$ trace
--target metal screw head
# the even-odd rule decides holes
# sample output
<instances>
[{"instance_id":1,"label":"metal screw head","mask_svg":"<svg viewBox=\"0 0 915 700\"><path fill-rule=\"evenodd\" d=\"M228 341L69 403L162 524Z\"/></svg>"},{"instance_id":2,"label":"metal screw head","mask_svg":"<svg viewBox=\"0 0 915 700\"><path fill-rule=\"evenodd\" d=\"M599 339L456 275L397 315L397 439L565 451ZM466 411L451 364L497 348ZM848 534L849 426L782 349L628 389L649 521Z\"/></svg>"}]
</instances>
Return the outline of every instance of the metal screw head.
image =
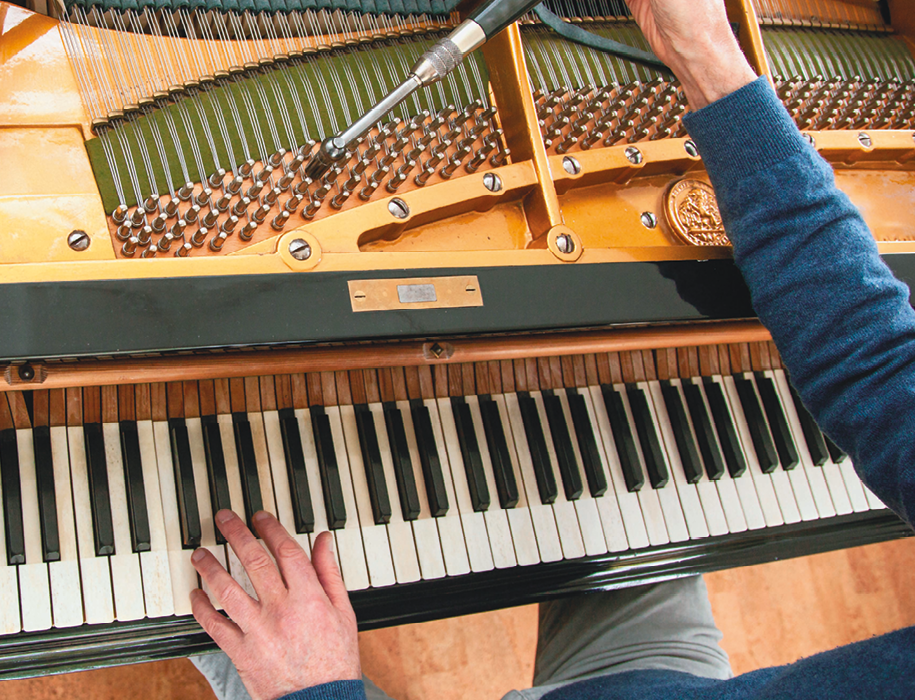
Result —
<instances>
[{"instance_id":1,"label":"metal screw head","mask_svg":"<svg viewBox=\"0 0 915 700\"><path fill-rule=\"evenodd\" d=\"M637 165L643 163L643 155L639 149L633 146L631 146L625 149L625 154L628 160L633 164Z\"/></svg>"},{"instance_id":2,"label":"metal screw head","mask_svg":"<svg viewBox=\"0 0 915 700\"><path fill-rule=\"evenodd\" d=\"M573 239L568 234L559 234L556 239L556 246L560 253L567 255L571 254L575 249L575 244Z\"/></svg>"},{"instance_id":3,"label":"metal screw head","mask_svg":"<svg viewBox=\"0 0 915 700\"><path fill-rule=\"evenodd\" d=\"M484 187L491 192L498 192L502 190L503 186L501 178L494 173L486 173L483 178Z\"/></svg>"},{"instance_id":4,"label":"metal screw head","mask_svg":"<svg viewBox=\"0 0 915 700\"><path fill-rule=\"evenodd\" d=\"M689 156L694 157L699 157L699 152L695 142L691 140L687 140L684 144L685 150Z\"/></svg>"},{"instance_id":5,"label":"metal screw head","mask_svg":"<svg viewBox=\"0 0 915 700\"><path fill-rule=\"evenodd\" d=\"M389 211L395 218L402 219L408 218L410 214L410 209L406 202L399 198L394 198L389 202L388 207Z\"/></svg>"},{"instance_id":6,"label":"metal screw head","mask_svg":"<svg viewBox=\"0 0 915 700\"><path fill-rule=\"evenodd\" d=\"M562 162L564 170L571 175L577 175L581 173L582 167L579 161L575 158L571 156L564 157Z\"/></svg>"},{"instance_id":7,"label":"metal screw head","mask_svg":"<svg viewBox=\"0 0 915 700\"><path fill-rule=\"evenodd\" d=\"M91 239L85 231L81 230L73 230L68 236L67 241L70 248L75 251L80 252L87 250L91 244Z\"/></svg>"},{"instance_id":8,"label":"metal screw head","mask_svg":"<svg viewBox=\"0 0 915 700\"><path fill-rule=\"evenodd\" d=\"M644 226L649 229L655 229L658 225L658 220L656 215L652 212L644 212L641 216L641 221Z\"/></svg>"},{"instance_id":9,"label":"metal screw head","mask_svg":"<svg viewBox=\"0 0 915 700\"><path fill-rule=\"evenodd\" d=\"M34 369L31 364L25 363L27 364L20 365L18 369L19 378L24 381L30 381L35 378L35 373Z\"/></svg>"},{"instance_id":10,"label":"metal screw head","mask_svg":"<svg viewBox=\"0 0 915 700\"><path fill-rule=\"evenodd\" d=\"M803 133L804 138L805 138L812 147L816 148L816 141L815 137L811 134L807 133Z\"/></svg>"},{"instance_id":11,"label":"metal screw head","mask_svg":"<svg viewBox=\"0 0 915 700\"><path fill-rule=\"evenodd\" d=\"M858 139L861 145L867 148L872 147L873 143L871 137L866 133L861 132L858 136Z\"/></svg>"},{"instance_id":12,"label":"metal screw head","mask_svg":"<svg viewBox=\"0 0 915 700\"><path fill-rule=\"evenodd\" d=\"M291 256L298 261L306 261L312 256L312 248L304 239L295 239L290 242L288 250Z\"/></svg>"}]
</instances>

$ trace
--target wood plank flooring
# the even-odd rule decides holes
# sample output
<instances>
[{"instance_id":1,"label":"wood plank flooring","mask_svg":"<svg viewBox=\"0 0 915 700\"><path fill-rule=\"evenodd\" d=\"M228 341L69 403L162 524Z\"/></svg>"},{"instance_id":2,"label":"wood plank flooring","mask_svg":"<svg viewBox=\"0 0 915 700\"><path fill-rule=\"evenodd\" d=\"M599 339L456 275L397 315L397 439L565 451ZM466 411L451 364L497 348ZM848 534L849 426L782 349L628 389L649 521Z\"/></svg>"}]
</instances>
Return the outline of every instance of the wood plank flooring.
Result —
<instances>
[{"instance_id":1,"label":"wood plank flooring","mask_svg":"<svg viewBox=\"0 0 915 700\"><path fill-rule=\"evenodd\" d=\"M915 538L713 574L706 577L716 619L725 636L723 642L737 674L765 666L787 663L830 648L915 624ZM532 675L537 626L537 607L528 607L364 633L361 638L364 671L397 700L460 700L474 698L498 700L509 689L529 686ZM188 661L181 660L22 681L0 682L0 695L7 700L46 700L71 697L89 700L208 700L215 697Z\"/></svg>"}]
</instances>

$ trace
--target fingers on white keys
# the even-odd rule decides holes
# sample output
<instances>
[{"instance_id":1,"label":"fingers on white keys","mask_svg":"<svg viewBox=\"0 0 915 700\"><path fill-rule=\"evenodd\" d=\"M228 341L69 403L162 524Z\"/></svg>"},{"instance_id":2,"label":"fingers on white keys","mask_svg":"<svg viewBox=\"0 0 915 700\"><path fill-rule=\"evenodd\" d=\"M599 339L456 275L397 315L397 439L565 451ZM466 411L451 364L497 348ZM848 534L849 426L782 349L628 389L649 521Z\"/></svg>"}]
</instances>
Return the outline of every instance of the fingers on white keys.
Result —
<instances>
[{"instance_id":1,"label":"fingers on white keys","mask_svg":"<svg viewBox=\"0 0 915 700\"><path fill-rule=\"evenodd\" d=\"M299 586L317 581L313 567L306 552L273 515L261 510L253 519L257 532L269 549L274 558L287 587L291 589L294 583Z\"/></svg>"},{"instance_id":2,"label":"fingers on white keys","mask_svg":"<svg viewBox=\"0 0 915 700\"><path fill-rule=\"evenodd\" d=\"M191 604L194 617L208 635L230 656L234 647L241 643L243 634L236 624L216 611L205 592L196 588L191 594Z\"/></svg>"},{"instance_id":3,"label":"fingers on white keys","mask_svg":"<svg viewBox=\"0 0 915 700\"><path fill-rule=\"evenodd\" d=\"M326 532L320 534L315 541L312 557L315 572L328 598L338 610L352 611L347 590L342 578L333 550L333 535Z\"/></svg>"},{"instance_id":4,"label":"fingers on white keys","mask_svg":"<svg viewBox=\"0 0 915 700\"><path fill-rule=\"evenodd\" d=\"M206 549L200 548L190 557L194 567L208 587L212 594L229 615L243 630L246 626L247 621L257 614L258 602L252 599L231 576L213 554ZM192 591L191 599L193 612L197 617L197 608L193 605L198 598L196 591ZM208 597L204 595L207 605L213 607ZM198 622L204 623L198 617Z\"/></svg>"}]
</instances>

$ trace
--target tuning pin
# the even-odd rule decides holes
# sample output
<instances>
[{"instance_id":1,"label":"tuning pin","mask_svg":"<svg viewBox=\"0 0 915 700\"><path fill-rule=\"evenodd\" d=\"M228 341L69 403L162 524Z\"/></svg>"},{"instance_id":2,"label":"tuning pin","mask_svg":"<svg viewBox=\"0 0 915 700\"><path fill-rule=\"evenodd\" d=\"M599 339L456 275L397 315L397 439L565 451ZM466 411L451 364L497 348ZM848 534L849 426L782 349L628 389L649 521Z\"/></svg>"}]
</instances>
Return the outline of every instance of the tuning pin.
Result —
<instances>
[{"instance_id":1,"label":"tuning pin","mask_svg":"<svg viewBox=\"0 0 915 700\"><path fill-rule=\"evenodd\" d=\"M226 174L226 170L220 168L208 177L208 182L211 188L219 188L222 186L223 180Z\"/></svg>"},{"instance_id":2,"label":"tuning pin","mask_svg":"<svg viewBox=\"0 0 915 700\"><path fill-rule=\"evenodd\" d=\"M414 179L414 182L419 186L425 186L430 178L435 174L436 168L435 166L430 166L426 165L423 169Z\"/></svg>"},{"instance_id":3,"label":"tuning pin","mask_svg":"<svg viewBox=\"0 0 915 700\"><path fill-rule=\"evenodd\" d=\"M175 251L175 256L185 258L183 257L188 257L192 249L191 243L186 242Z\"/></svg>"},{"instance_id":4,"label":"tuning pin","mask_svg":"<svg viewBox=\"0 0 915 700\"><path fill-rule=\"evenodd\" d=\"M131 223L132 227L137 228L141 227L146 224L146 212L140 207L136 208L130 218Z\"/></svg>"},{"instance_id":5,"label":"tuning pin","mask_svg":"<svg viewBox=\"0 0 915 700\"><path fill-rule=\"evenodd\" d=\"M206 206L210 203L211 198L212 194L212 190L208 187L204 187L202 191L196 195L194 199L195 203L201 207Z\"/></svg>"},{"instance_id":6,"label":"tuning pin","mask_svg":"<svg viewBox=\"0 0 915 700\"><path fill-rule=\"evenodd\" d=\"M123 204L119 204L116 208L112 213L112 217L116 224L122 224L126 221L129 209Z\"/></svg>"},{"instance_id":7,"label":"tuning pin","mask_svg":"<svg viewBox=\"0 0 915 700\"><path fill-rule=\"evenodd\" d=\"M192 183L187 183L176 192L178 199L185 202L191 199L192 194L193 196L194 184Z\"/></svg>"},{"instance_id":8,"label":"tuning pin","mask_svg":"<svg viewBox=\"0 0 915 700\"><path fill-rule=\"evenodd\" d=\"M372 196L390 171L389 166L382 166L374 171L367 181L367 183L360 191L359 195L360 199L367 200Z\"/></svg>"},{"instance_id":9,"label":"tuning pin","mask_svg":"<svg viewBox=\"0 0 915 700\"><path fill-rule=\"evenodd\" d=\"M223 222L220 227L220 232L225 232L223 233L229 234L233 233L239 221L238 217L232 215Z\"/></svg>"},{"instance_id":10,"label":"tuning pin","mask_svg":"<svg viewBox=\"0 0 915 700\"><path fill-rule=\"evenodd\" d=\"M283 210L291 214L295 212L300 204L304 201L304 195L293 195L284 203Z\"/></svg>"},{"instance_id":11,"label":"tuning pin","mask_svg":"<svg viewBox=\"0 0 915 700\"><path fill-rule=\"evenodd\" d=\"M262 204L250 215L252 220L254 220L258 225L264 222L272 207L267 204Z\"/></svg>"},{"instance_id":12,"label":"tuning pin","mask_svg":"<svg viewBox=\"0 0 915 700\"><path fill-rule=\"evenodd\" d=\"M257 228L257 224L252 221L247 221L238 232L238 236L241 240L246 242L250 240Z\"/></svg>"},{"instance_id":13,"label":"tuning pin","mask_svg":"<svg viewBox=\"0 0 915 700\"><path fill-rule=\"evenodd\" d=\"M241 164L238 169L240 174L243 178L247 178L251 175L255 162L253 159L249 159Z\"/></svg>"},{"instance_id":14,"label":"tuning pin","mask_svg":"<svg viewBox=\"0 0 915 700\"><path fill-rule=\"evenodd\" d=\"M126 256L130 257L134 256L138 247L139 242L137 237L131 236L124 243L121 249L122 254Z\"/></svg>"},{"instance_id":15,"label":"tuning pin","mask_svg":"<svg viewBox=\"0 0 915 700\"><path fill-rule=\"evenodd\" d=\"M131 227L123 224L117 227L115 235L118 240L125 241L134 235Z\"/></svg>"},{"instance_id":16,"label":"tuning pin","mask_svg":"<svg viewBox=\"0 0 915 700\"><path fill-rule=\"evenodd\" d=\"M146 199L143 204L143 209L148 213L152 213L159 210L159 197L154 194L150 194Z\"/></svg>"},{"instance_id":17,"label":"tuning pin","mask_svg":"<svg viewBox=\"0 0 915 700\"><path fill-rule=\"evenodd\" d=\"M271 155L270 154L268 161L270 166L274 169L278 168L283 161L284 156L285 157L286 153L285 149L281 149Z\"/></svg>"},{"instance_id":18,"label":"tuning pin","mask_svg":"<svg viewBox=\"0 0 915 700\"><path fill-rule=\"evenodd\" d=\"M221 232L212 238L209 243L209 248L215 252L219 252L222 248L228 237L229 236L225 232Z\"/></svg>"},{"instance_id":19,"label":"tuning pin","mask_svg":"<svg viewBox=\"0 0 915 700\"><path fill-rule=\"evenodd\" d=\"M171 233L165 233L159 240L156 247L162 252L166 252L169 250L172 243L175 239Z\"/></svg>"},{"instance_id":20,"label":"tuning pin","mask_svg":"<svg viewBox=\"0 0 915 700\"><path fill-rule=\"evenodd\" d=\"M150 244L152 238L153 232L151 226L145 226L137 233L138 242L141 247L144 247Z\"/></svg>"},{"instance_id":21,"label":"tuning pin","mask_svg":"<svg viewBox=\"0 0 915 700\"><path fill-rule=\"evenodd\" d=\"M225 187L225 192L230 195L236 195L239 193L244 182L244 178L240 176L235 176Z\"/></svg>"},{"instance_id":22,"label":"tuning pin","mask_svg":"<svg viewBox=\"0 0 915 700\"><path fill-rule=\"evenodd\" d=\"M267 165L255 174L254 181L257 183L265 184L272 174L273 170L273 166Z\"/></svg>"}]
</instances>

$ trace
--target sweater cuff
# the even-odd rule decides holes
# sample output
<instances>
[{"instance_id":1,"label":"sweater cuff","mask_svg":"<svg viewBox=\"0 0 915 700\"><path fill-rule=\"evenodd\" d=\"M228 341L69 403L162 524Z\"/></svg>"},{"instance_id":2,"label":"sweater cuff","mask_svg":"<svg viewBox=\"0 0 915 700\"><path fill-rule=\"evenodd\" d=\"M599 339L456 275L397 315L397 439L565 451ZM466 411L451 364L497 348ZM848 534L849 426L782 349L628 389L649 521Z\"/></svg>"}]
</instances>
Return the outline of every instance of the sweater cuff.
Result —
<instances>
[{"instance_id":1,"label":"sweater cuff","mask_svg":"<svg viewBox=\"0 0 915 700\"><path fill-rule=\"evenodd\" d=\"M365 688L362 680L349 680L328 683L301 690L284 696L279 700L366 700Z\"/></svg>"},{"instance_id":2,"label":"sweater cuff","mask_svg":"<svg viewBox=\"0 0 915 700\"><path fill-rule=\"evenodd\" d=\"M686 116L684 122L690 135L697 145L711 177L724 181L735 182L772 166L796 155L809 146L765 77L759 79L696 112Z\"/></svg>"}]
</instances>

